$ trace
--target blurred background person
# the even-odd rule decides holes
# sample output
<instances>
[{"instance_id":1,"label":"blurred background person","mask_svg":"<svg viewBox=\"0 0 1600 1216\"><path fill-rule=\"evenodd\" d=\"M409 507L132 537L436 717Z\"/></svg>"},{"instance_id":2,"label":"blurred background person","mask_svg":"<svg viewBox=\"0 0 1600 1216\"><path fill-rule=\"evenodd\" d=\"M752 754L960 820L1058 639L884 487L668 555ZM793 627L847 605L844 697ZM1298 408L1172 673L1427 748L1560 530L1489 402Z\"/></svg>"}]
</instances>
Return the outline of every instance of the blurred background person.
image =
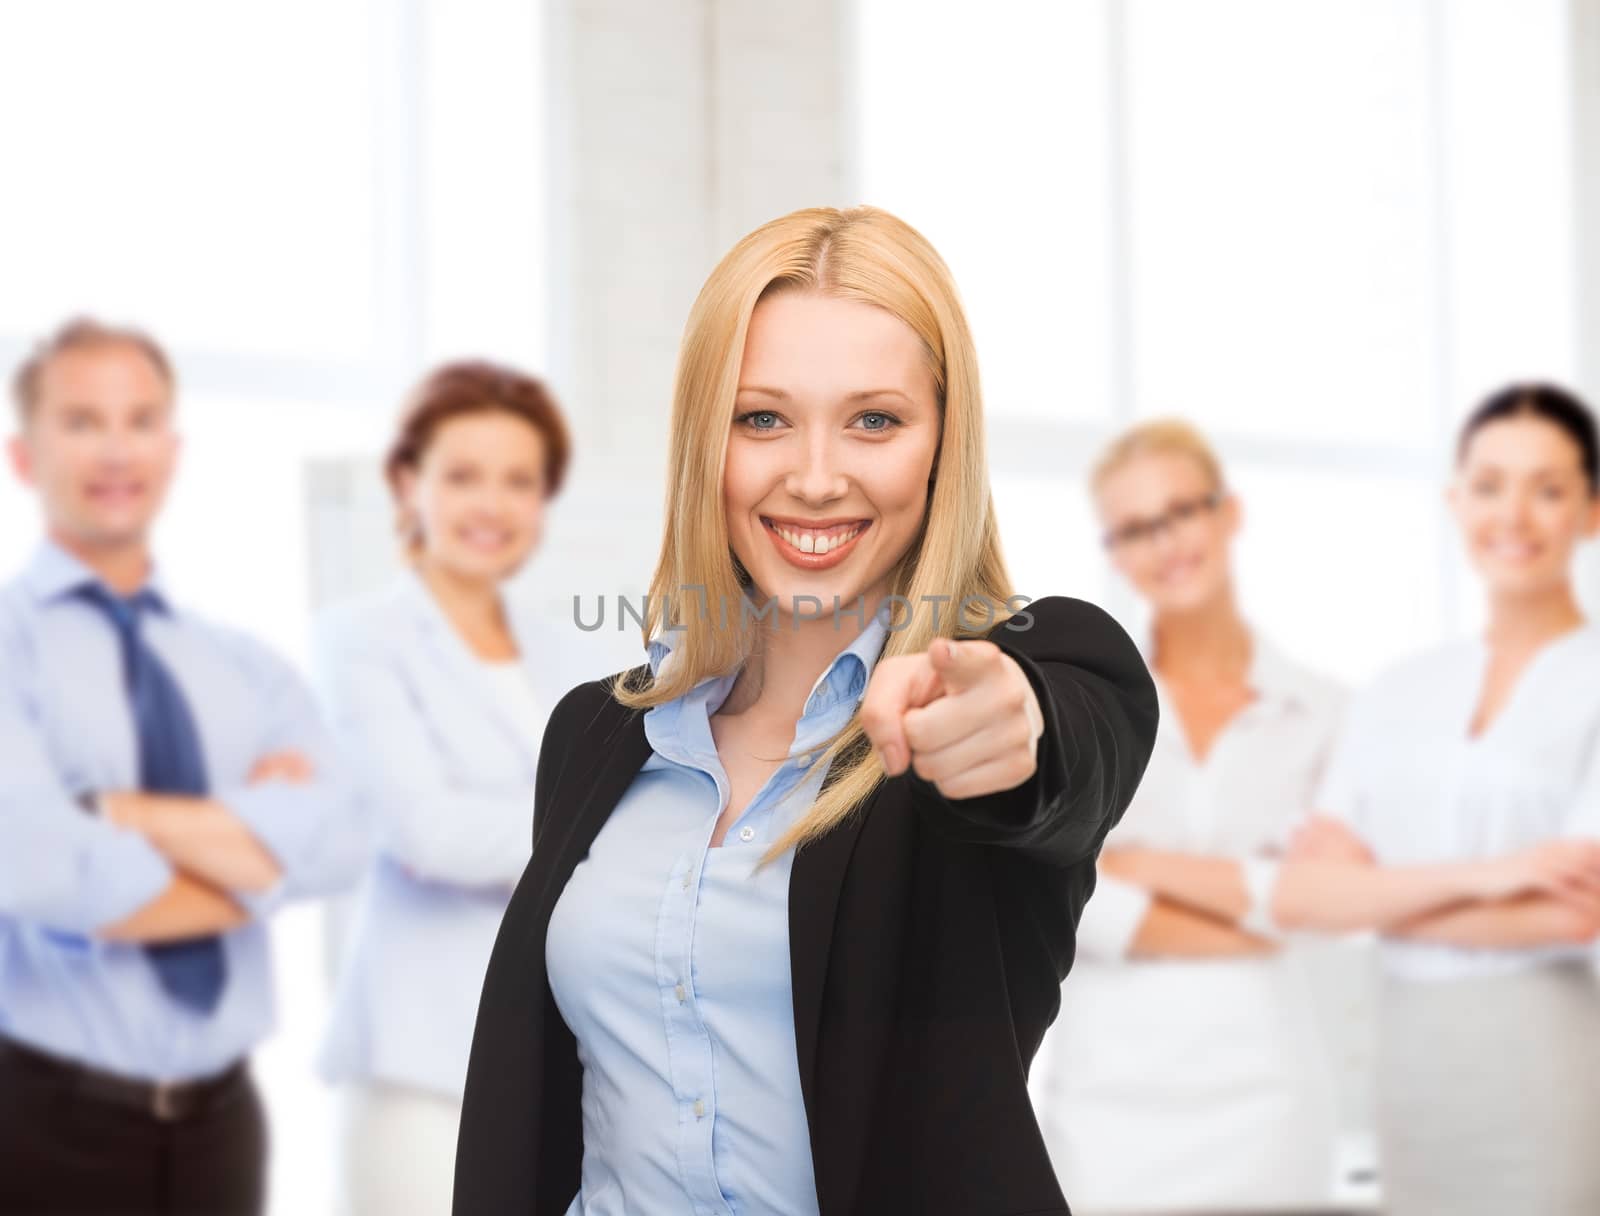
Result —
<instances>
[{"instance_id":1,"label":"blurred background person","mask_svg":"<svg viewBox=\"0 0 1600 1216\"><path fill-rule=\"evenodd\" d=\"M288 898L329 892L355 879L365 847L352 802L311 697L288 667L258 643L188 612L156 571L149 536L176 468L175 381L166 353L145 334L77 319L40 344L14 376L19 432L9 448L14 467L39 500L46 534L24 571L0 591L0 1075L0 1213L260 1213L265 1206L266 1125L247 1057L273 1026L273 992L266 917Z\"/></svg>"},{"instance_id":2,"label":"blurred background person","mask_svg":"<svg viewBox=\"0 0 1600 1216\"><path fill-rule=\"evenodd\" d=\"M1288 659L1241 611L1231 566L1242 510L1204 436L1176 420L1143 423L1114 440L1095 465L1091 483L1110 558L1152 612L1145 650L1159 690L1162 718L1149 768L1127 813L1108 838L1080 928L1077 966L1063 987L1062 1008L1031 1075L1036 1103L1059 1177L1073 1180L1074 1210L1182 1212L1311 1209L1325 1205L1333 1182L1337 1105L1311 991L1296 951L1282 947L1263 905L1290 826L1304 814L1336 729L1341 698L1337 687Z\"/></svg>"},{"instance_id":3,"label":"blurred background person","mask_svg":"<svg viewBox=\"0 0 1600 1216\"><path fill-rule=\"evenodd\" d=\"M477 360L443 365L414 389L384 467L396 502L407 564L386 589L330 610L319 629L319 669L337 729L354 756L378 827L379 849L363 891L323 1058L326 1077L346 1085L342 1151L344 1209L354 1216L432 1216L449 1210L459 1108L476 1009L489 954L510 893L530 854L535 773L546 718L567 688L583 679L558 629L503 593L503 584L523 567L540 543L547 505L560 489L570 459L567 426L542 382L511 368Z\"/></svg>"},{"instance_id":4,"label":"blurred background person","mask_svg":"<svg viewBox=\"0 0 1600 1216\"><path fill-rule=\"evenodd\" d=\"M1574 553L1600 526L1600 462L1593 414L1577 397L1551 384L1518 384L1489 396L1463 424L1449 499L1466 549L1488 598L1488 625L1481 635L1430 650L1389 670L1357 697L1314 805L1321 811L1299 831L1272 902L1284 924L1335 931L1371 928L1382 933L1378 1068L1380 1154L1386 1210L1399 1216L1523 1212L1562 1216L1600 1212L1600 1011L1592 944L1600 927L1600 630L1586 620L1573 587Z\"/></svg>"},{"instance_id":5,"label":"blurred background person","mask_svg":"<svg viewBox=\"0 0 1600 1216\"><path fill-rule=\"evenodd\" d=\"M385 586L395 573L391 498L380 472L396 404L427 370L465 350L543 373L567 412L577 452L520 597L565 620L575 595L642 596L664 520L668 398L685 315L719 252L767 217L816 204L885 206L929 236L957 279L981 357L995 507L1018 590L1071 589L1143 633L1141 600L1104 554L1088 478L1114 436L1181 403L1218 449L1250 519L1233 546L1237 593L1253 624L1286 651L1353 689L1399 658L1479 628L1484 605L1439 492L1463 404L1530 373L1600 395L1600 0L1031 0L983 6L952 0L414 0L401 4L330 4L317 0L12 0L0 5L0 151L20 185L0 205L0 365L20 362L45 321L80 311L137 318L160 334L184 373L185 469L161 528L161 560L193 609L238 625L309 667L314 611ZM329 1020L329 910L306 902L275 918L280 1031L253 1059L273 1118L273 1216L332 1210L339 1095L309 1068ZM1334 1057L1353 1153L1333 1203L1372 1204L1368 1058L1353 1048ZM22 566L37 538L24 489L0 477L0 570ZM1319 1007L1359 1045L1372 1004L1364 966L1356 984L1318 974ZM608 617L604 630L565 636L594 646L593 676L633 664L638 640ZM1600 598L1600 546L1587 546L1574 565L1576 588L1591 614Z\"/></svg>"}]
</instances>

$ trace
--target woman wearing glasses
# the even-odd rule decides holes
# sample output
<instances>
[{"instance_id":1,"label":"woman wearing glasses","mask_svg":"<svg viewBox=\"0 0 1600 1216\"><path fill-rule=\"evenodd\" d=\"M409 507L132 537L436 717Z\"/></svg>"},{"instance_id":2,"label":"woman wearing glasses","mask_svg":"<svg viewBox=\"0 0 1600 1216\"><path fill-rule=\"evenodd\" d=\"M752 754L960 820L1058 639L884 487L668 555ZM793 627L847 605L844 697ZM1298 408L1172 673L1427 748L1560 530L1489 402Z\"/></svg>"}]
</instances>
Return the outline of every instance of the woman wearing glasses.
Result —
<instances>
[{"instance_id":1,"label":"woman wearing glasses","mask_svg":"<svg viewBox=\"0 0 1600 1216\"><path fill-rule=\"evenodd\" d=\"M1462 428L1449 500L1487 599L1487 627L1481 635L1435 649L1392 668L1356 699L1315 804L1320 813L1296 837L1272 900L1280 923L1331 932L1373 928L1380 933L1378 1128L1385 1210L1399 1216L1523 1213L1564 1216L1600 1213L1600 995L1593 966L1600 894L1600 629L1586 621L1575 594L1572 565L1579 545L1600 529L1600 445L1589 408L1559 387L1514 385L1485 400Z\"/></svg>"},{"instance_id":2,"label":"woman wearing glasses","mask_svg":"<svg viewBox=\"0 0 1600 1216\"><path fill-rule=\"evenodd\" d=\"M1112 561L1152 611L1146 657L1156 676L1162 711L1154 751L1143 783L1101 855L1099 881L1080 924L1077 963L1032 1077L1035 1100L1058 1173L1073 1180L1075 1212L1275 1210L1326 1203L1332 1186L1336 1103L1300 957L1279 945L1262 909L1280 848L1306 808L1336 728L1341 696L1335 688L1286 658L1241 615L1229 564L1241 511L1206 440L1184 422L1141 425L1112 444L1094 471L1092 487Z\"/></svg>"}]
</instances>

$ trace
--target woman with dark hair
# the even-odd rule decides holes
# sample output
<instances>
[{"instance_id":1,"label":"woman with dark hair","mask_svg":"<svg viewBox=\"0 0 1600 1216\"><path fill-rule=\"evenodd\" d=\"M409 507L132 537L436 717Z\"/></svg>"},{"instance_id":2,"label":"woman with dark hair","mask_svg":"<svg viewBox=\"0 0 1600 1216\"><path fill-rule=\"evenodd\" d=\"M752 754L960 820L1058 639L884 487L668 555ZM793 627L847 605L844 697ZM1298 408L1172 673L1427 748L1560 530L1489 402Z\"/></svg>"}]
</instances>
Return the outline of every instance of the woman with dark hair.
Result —
<instances>
[{"instance_id":1,"label":"woman with dark hair","mask_svg":"<svg viewBox=\"0 0 1600 1216\"><path fill-rule=\"evenodd\" d=\"M552 628L506 597L502 586L530 558L540 540L546 505L561 486L570 451L567 430L554 402L538 380L492 363L464 362L442 367L420 383L402 417L384 467L397 509L406 569L380 594L335 608L318 624L319 673L334 725L358 763L380 842L364 887L322 1061L326 1077L345 1084L343 1208L354 1216L433 1216L449 1208L455 1137L477 996L500 917L529 855L535 774L546 718L565 690L582 678Z\"/></svg>"},{"instance_id":2,"label":"woman with dark hair","mask_svg":"<svg viewBox=\"0 0 1600 1216\"><path fill-rule=\"evenodd\" d=\"M1600 1210L1600 1005L1592 949L1600 919L1600 629L1585 620L1572 583L1573 554L1600 526L1600 449L1589 408L1562 388L1538 384L1509 387L1486 400L1462 426L1449 500L1489 605L1483 635L1429 652L1389 670L1355 700L1316 801L1318 812L1298 832L1271 899L1279 923L1291 929L1378 931L1383 974L1379 1007L1379 1132L1386 1211L1402 1216L1538 1213L1542 1216L1588 1216Z\"/></svg>"}]
</instances>

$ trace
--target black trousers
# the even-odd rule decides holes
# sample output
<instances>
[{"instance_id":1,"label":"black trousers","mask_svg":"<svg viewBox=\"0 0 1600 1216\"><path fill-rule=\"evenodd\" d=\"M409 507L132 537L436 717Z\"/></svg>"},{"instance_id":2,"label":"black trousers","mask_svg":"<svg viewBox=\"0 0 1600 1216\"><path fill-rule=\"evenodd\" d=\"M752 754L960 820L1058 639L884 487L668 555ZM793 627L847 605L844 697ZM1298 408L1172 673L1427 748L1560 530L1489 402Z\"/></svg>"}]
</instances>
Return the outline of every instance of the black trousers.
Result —
<instances>
[{"instance_id":1,"label":"black trousers","mask_svg":"<svg viewBox=\"0 0 1600 1216\"><path fill-rule=\"evenodd\" d=\"M247 1067L180 1119L167 1119L84 1093L72 1070L31 1055L0 1051L0 1216L258 1216L265 1211L267 1130L264 1108Z\"/></svg>"}]
</instances>

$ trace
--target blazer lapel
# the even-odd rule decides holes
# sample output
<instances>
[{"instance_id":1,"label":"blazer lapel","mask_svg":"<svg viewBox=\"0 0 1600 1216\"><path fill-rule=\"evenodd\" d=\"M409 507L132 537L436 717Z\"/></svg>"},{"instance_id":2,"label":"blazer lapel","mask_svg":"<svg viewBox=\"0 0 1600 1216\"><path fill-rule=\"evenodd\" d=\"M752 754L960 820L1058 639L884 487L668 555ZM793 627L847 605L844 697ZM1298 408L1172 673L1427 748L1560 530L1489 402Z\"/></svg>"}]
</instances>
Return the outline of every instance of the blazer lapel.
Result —
<instances>
[{"instance_id":1,"label":"blazer lapel","mask_svg":"<svg viewBox=\"0 0 1600 1216\"><path fill-rule=\"evenodd\" d=\"M534 923L547 924L550 910L578 864L585 857L605 822L652 752L643 725L643 712L626 709L608 697L587 729L575 740L573 758L577 768L562 778L560 789L588 791L581 805L561 821L542 828L536 823L535 860L542 856L549 859L544 869L539 912Z\"/></svg>"},{"instance_id":2,"label":"blazer lapel","mask_svg":"<svg viewBox=\"0 0 1600 1216\"><path fill-rule=\"evenodd\" d=\"M491 695L476 657L415 570L406 569L404 575L417 612L420 628L430 648L471 694L472 698L515 750L526 769L530 780L535 776L540 739L528 737L524 725L513 720L496 696ZM525 639L512 622L514 636L521 652ZM513 607L503 599L508 621L512 619ZM525 651L522 656L523 666L528 667L528 656Z\"/></svg>"},{"instance_id":3,"label":"blazer lapel","mask_svg":"<svg viewBox=\"0 0 1600 1216\"><path fill-rule=\"evenodd\" d=\"M806 1107L816 1116L815 1072L822 1000L841 886L864 822L876 798L876 792L841 825L799 850L792 867L789 894L789 925L792 993L798 1066Z\"/></svg>"}]
</instances>

